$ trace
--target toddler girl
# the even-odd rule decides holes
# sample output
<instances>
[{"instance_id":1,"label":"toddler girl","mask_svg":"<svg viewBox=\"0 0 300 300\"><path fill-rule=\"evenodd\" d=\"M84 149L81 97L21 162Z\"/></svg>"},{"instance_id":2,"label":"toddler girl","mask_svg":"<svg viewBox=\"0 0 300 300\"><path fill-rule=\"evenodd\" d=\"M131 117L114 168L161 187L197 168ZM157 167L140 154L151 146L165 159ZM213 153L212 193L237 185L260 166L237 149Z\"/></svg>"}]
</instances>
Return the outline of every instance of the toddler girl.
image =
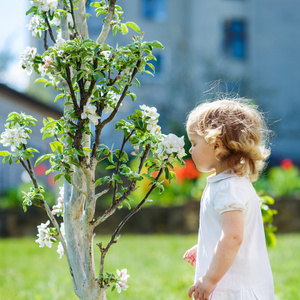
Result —
<instances>
[{"instance_id":1,"label":"toddler girl","mask_svg":"<svg viewBox=\"0 0 300 300\"><path fill-rule=\"evenodd\" d=\"M215 173L207 178L207 184L203 194L201 202L198 244L186 252L183 258L188 260L192 265L196 265L195 283L190 287L188 295L196 300L274 300L273 280L265 242L264 229L261 213L259 199L250 181L256 180L264 165L264 162L269 155L269 151L265 146L265 125L262 117L255 107L238 100L219 100L209 103L205 103L198 106L189 114L187 124L187 132L191 144L190 153L197 168L202 172L208 172L215 171Z\"/></svg>"}]
</instances>

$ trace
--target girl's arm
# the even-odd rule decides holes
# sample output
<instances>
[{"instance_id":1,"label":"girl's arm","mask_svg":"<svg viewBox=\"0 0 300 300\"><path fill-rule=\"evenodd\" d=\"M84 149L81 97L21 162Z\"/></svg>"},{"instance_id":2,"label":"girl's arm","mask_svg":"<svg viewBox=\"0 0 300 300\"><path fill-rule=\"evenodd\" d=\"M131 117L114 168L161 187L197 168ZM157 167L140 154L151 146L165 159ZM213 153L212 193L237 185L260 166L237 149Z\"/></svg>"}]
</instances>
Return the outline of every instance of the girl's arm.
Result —
<instances>
[{"instance_id":1,"label":"girl's arm","mask_svg":"<svg viewBox=\"0 0 300 300\"><path fill-rule=\"evenodd\" d=\"M202 277L190 288L189 293L190 298L194 292L195 300L202 299L204 300L209 299L209 296L215 288L217 284L220 280L225 274L228 270L234 261L243 240L244 225L244 221L243 212L238 210L225 212L221 215L222 234L216 246L213 257L206 274Z\"/></svg>"}]
</instances>

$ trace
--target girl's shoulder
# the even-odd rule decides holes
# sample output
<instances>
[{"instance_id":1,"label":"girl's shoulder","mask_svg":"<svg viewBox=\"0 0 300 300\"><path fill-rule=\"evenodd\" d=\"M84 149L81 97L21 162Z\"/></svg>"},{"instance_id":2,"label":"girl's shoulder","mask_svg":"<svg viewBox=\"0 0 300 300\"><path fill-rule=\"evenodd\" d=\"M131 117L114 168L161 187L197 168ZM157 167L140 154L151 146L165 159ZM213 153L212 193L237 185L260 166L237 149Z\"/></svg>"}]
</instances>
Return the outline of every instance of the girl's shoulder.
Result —
<instances>
[{"instance_id":1,"label":"girl's shoulder","mask_svg":"<svg viewBox=\"0 0 300 300\"><path fill-rule=\"evenodd\" d=\"M245 211L252 197L257 197L254 189L250 181L247 177L240 177L234 174L226 174L217 178L211 178L214 180L210 184L210 189L211 203L214 207L220 214L226 211L233 210L240 210Z\"/></svg>"}]
</instances>

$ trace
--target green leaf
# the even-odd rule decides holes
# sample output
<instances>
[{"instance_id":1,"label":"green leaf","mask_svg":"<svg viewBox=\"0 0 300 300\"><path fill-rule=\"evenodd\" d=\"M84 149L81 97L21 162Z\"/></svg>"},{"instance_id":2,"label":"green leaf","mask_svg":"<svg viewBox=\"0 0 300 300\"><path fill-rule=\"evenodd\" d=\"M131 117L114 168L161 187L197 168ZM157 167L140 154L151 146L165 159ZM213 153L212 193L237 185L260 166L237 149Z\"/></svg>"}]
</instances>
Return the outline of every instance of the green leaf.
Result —
<instances>
[{"instance_id":1,"label":"green leaf","mask_svg":"<svg viewBox=\"0 0 300 300\"><path fill-rule=\"evenodd\" d=\"M36 82L33 83L40 83L38 82L44 83L48 83L48 80L44 78L40 78L34 81Z\"/></svg>"},{"instance_id":2,"label":"green leaf","mask_svg":"<svg viewBox=\"0 0 300 300\"><path fill-rule=\"evenodd\" d=\"M92 2L92 4L91 2L89 6L92 7L101 7L101 4L98 2Z\"/></svg>"},{"instance_id":3,"label":"green leaf","mask_svg":"<svg viewBox=\"0 0 300 300\"><path fill-rule=\"evenodd\" d=\"M111 165L105 168L107 169L105 170L114 169L117 167L115 165Z\"/></svg>"},{"instance_id":4,"label":"green leaf","mask_svg":"<svg viewBox=\"0 0 300 300\"><path fill-rule=\"evenodd\" d=\"M122 23L121 26L122 30L122 34L125 35L128 33L128 28L125 23Z\"/></svg>"},{"instance_id":5,"label":"green leaf","mask_svg":"<svg viewBox=\"0 0 300 300\"><path fill-rule=\"evenodd\" d=\"M7 156L11 154L10 152L6 151L0 151L0 156Z\"/></svg>"},{"instance_id":6,"label":"green leaf","mask_svg":"<svg viewBox=\"0 0 300 300\"><path fill-rule=\"evenodd\" d=\"M66 95L62 93L58 95L57 95L54 101L55 102L61 98L64 98Z\"/></svg>"},{"instance_id":7,"label":"green leaf","mask_svg":"<svg viewBox=\"0 0 300 300\"><path fill-rule=\"evenodd\" d=\"M39 8L37 6L33 6L26 12L26 16L33 12L37 10Z\"/></svg>"},{"instance_id":8,"label":"green leaf","mask_svg":"<svg viewBox=\"0 0 300 300\"><path fill-rule=\"evenodd\" d=\"M4 158L2 161L3 164L7 161L12 159L12 155L9 155L5 157Z\"/></svg>"},{"instance_id":9,"label":"green leaf","mask_svg":"<svg viewBox=\"0 0 300 300\"><path fill-rule=\"evenodd\" d=\"M71 184L71 176L69 174L65 174L64 177L67 181L67 182Z\"/></svg>"},{"instance_id":10,"label":"green leaf","mask_svg":"<svg viewBox=\"0 0 300 300\"><path fill-rule=\"evenodd\" d=\"M63 176L64 175L60 173L56 175L55 174L53 182L55 183L55 182Z\"/></svg>"},{"instance_id":11,"label":"green leaf","mask_svg":"<svg viewBox=\"0 0 300 300\"><path fill-rule=\"evenodd\" d=\"M164 46L160 42L155 40L155 41L148 43L148 44L152 46L160 49L164 49Z\"/></svg>"},{"instance_id":12,"label":"green leaf","mask_svg":"<svg viewBox=\"0 0 300 300\"><path fill-rule=\"evenodd\" d=\"M113 28L113 35L115 36L116 35L119 28L118 24L117 26L116 24Z\"/></svg>"},{"instance_id":13,"label":"green leaf","mask_svg":"<svg viewBox=\"0 0 300 300\"><path fill-rule=\"evenodd\" d=\"M132 22L126 22L126 25L135 31L139 33L140 33L141 29L140 31L140 28L136 23Z\"/></svg>"},{"instance_id":14,"label":"green leaf","mask_svg":"<svg viewBox=\"0 0 300 300\"><path fill-rule=\"evenodd\" d=\"M104 176L106 177L100 178L95 182L95 187L99 186L110 180L110 177L108 176Z\"/></svg>"},{"instance_id":15,"label":"green leaf","mask_svg":"<svg viewBox=\"0 0 300 300\"><path fill-rule=\"evenodd\" d=\"M55 141L53 142L51 142L50 145L53 152L57 154L62 154L63 152L63 144L61 142Z\"/></svg>"}]
</instances>

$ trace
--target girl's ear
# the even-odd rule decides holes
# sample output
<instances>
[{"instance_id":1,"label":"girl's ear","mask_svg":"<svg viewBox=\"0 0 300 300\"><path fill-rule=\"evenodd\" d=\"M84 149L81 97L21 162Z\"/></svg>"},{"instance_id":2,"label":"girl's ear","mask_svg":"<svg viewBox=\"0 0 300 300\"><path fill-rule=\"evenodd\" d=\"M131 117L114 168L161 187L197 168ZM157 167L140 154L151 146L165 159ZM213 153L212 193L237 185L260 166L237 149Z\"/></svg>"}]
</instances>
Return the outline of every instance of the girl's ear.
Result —
<instances>
[{"instance_id":1,"label":"girl's ear","mask_svg":"<svg viewBox=\"0 0 300 300\"><path fill-rule=\"evenodd\" d=\"M219 138L217 139L216 140L216 141L214 145L215 156L218 161L220 161L224 154L224 149L222 140Z\"/></svg>"}]
</instances>

